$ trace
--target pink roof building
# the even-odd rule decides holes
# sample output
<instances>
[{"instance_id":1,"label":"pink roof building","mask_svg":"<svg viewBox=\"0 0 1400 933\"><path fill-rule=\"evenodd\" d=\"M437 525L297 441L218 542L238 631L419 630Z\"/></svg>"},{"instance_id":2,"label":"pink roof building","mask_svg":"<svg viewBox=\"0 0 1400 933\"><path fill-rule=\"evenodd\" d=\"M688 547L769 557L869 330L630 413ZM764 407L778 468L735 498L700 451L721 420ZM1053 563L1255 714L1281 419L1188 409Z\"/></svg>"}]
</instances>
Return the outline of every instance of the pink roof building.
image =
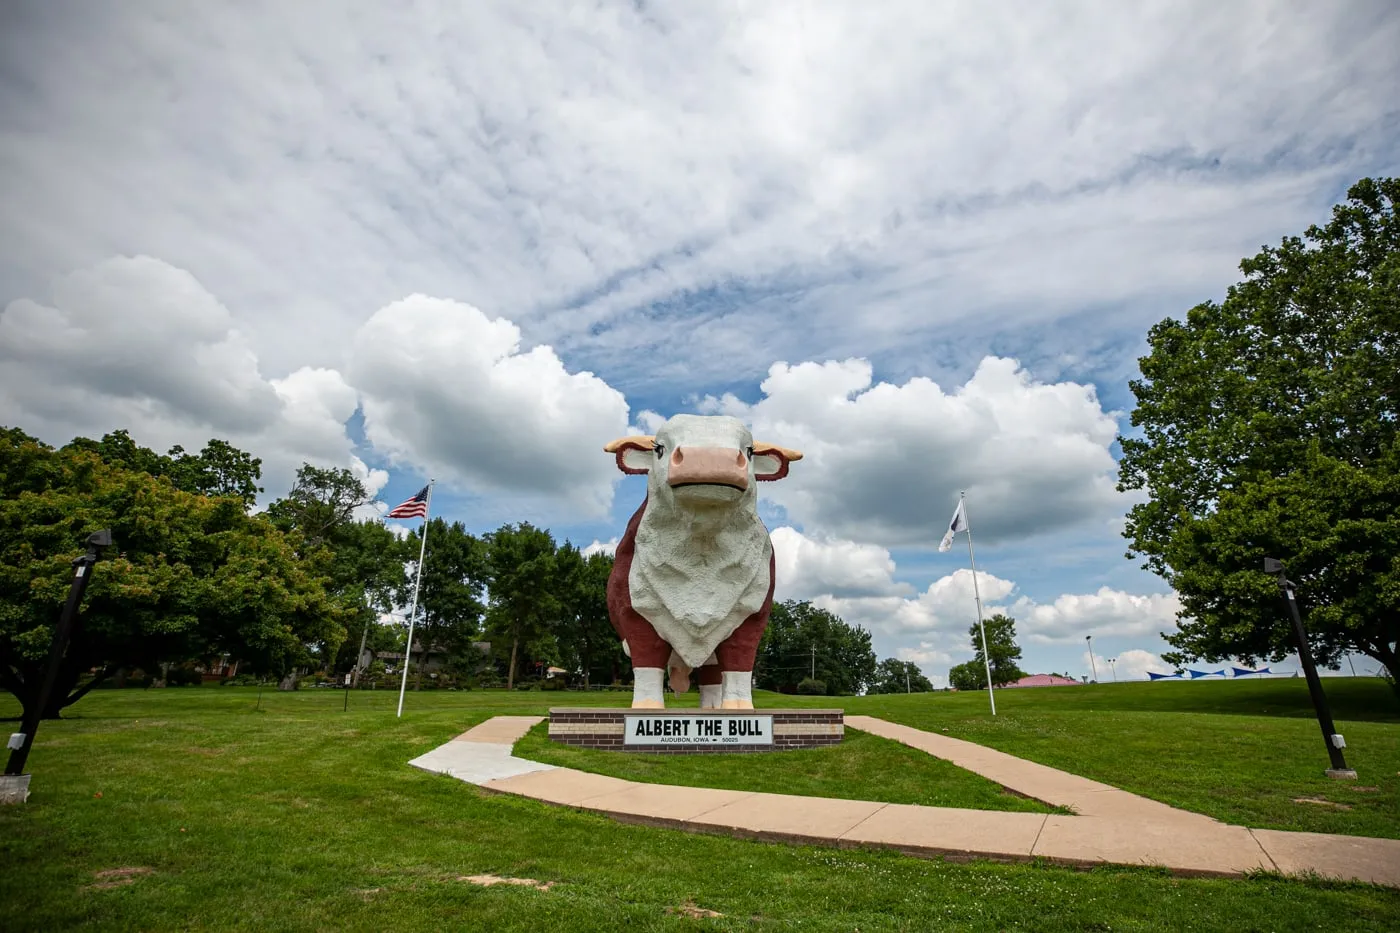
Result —
<instances>
[{"instance_id":1,"label":"pink roof building","mask_svg":"<svg viewBox=\"0 0 1400 933\"><path fill-rule=\"evenodd\" d=\"M1017 681L1007 684L1002 688L1029 687L1038 687L1068 685L1081 685L1080 681L1053 674L1035 674L1024 677Z\"/></svg>"}]
</instances>

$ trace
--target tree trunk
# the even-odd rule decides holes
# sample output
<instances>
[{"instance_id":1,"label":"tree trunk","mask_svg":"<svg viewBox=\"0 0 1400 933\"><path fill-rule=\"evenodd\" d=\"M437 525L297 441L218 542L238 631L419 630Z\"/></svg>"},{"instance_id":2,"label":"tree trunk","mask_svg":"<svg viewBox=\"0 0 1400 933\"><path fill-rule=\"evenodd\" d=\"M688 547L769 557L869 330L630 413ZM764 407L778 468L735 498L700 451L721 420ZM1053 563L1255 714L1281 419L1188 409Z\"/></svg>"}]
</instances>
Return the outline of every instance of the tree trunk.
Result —
<instances>
[{"instance_id":1,"label":"tree trunk","mask_svg":"<svg viewBox=\"0 0 1400 933\"><path fill-rule=\"evenodd\" d=\"M513 637L512 648L508 671L508 677L507 690L513 689L517 659L519 640L520 640L518 632Z\"/></svg>"},{"instance_id":2,"label":"tree trunk","mask_svg":"<svg viewBox=\"0 0 1400 933\"><path fill-rule=\"evenodd\" d=\"M591 647L588 641L584 640L582 658L583 663L584 685L586 691L590 684L591 660Z\"/></svg>"},{"instance_id":3,"label":"tree trunk","mask_svg":"<svg viewBox=\"0 0 1400 933\"><path fill-rule=\"evenodd\" d=\"M415 691L421 691L423 674L428 655L427 642L423 641L420 650L420 659L415 678Z\"/></svg>"},{"instance_id":4,"label":"tree trunk","mask_svg":"<svg viewBox=\"0 0 1400 933\"><path fill-rule=\"evenodd\" d=\"M1375 652L1364 647L1360 649L1366 654L1381 663L1388 674L1390 685L1395 693L1400 697L1400 653L1389 650L1388 646L1377 644Z\"/></svg>"},{"instance_id":5,"label":"tree trunk","mask_svg":"<svg viewBox=\"0 0 1400 933\"><path fill-rule=\"evenodd\" d=\"M91 690L116 672L118 668L109 666L103 668L91 681L67 695L61 704L61 708L69 706L81 699ZM57 713L51 718L58 718Z\"/></svg>"},{"instance_id":6,"label":"tree trunk","mask_svg":"<svg viewBox=\"0 0 1400 933\"><path fill-rule=\"evenodd\" d=\"M293 691L297 689L297 675L294 671L287 674L279 680L278 691Z\"/></svg>"}]
</instances>

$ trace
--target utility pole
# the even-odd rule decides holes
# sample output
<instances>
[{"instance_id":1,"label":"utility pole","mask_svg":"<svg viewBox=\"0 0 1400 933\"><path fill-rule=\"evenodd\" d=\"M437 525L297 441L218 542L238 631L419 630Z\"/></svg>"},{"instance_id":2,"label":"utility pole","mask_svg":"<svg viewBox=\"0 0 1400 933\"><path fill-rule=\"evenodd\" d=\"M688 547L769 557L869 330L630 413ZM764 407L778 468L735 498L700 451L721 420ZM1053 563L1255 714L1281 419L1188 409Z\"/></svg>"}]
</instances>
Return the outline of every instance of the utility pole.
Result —
<instances>
[{"instance_id":1,"label":"utility pole","mask_svg":"<svg viewBox=\"0 0 1400 933\"><path fill-rule=\"evenodd\" d=\"M907 666L905 667L906 681L906 693L908 694L912 693L910 683L910 679L909 670Z\"/></svg>"},{"instance_id":2,"label":"utility pole","mask_svg":"<svg viewBox=\"0 0 1400 933\"><path fill-rule=\"evenodd\" d=\"M1113 680L1116 684L1116 673L1115 658L1108 658L1107 660L1110 665Z\"/></svg>"},{"instance_id":3,"label":"utility pole","mask_svg":"<svg viewBox=\"0 0 1400 933\"><path fill-rule=\"evenodd\" d=\"M1092 650L1091 636L1086 635L1086 642L1088 645L1089 658L1091 662L1091 669L1093 672L1093 679L1096 684L1097 678L1096 665L1094 661L1094 656Z\"/></svg>"},{"instance_id":4,"label":"utility pole","mask_svg":"<svg viewBox=\"0 0 1400 933\"><path fill-rule=\"evenodd\" d=\"M815 680L815 643L813 643L811 647L811 679Z\"/></svg>"},{"instance_id":5,"label":"utility pole","mask_svg":"<svg viewBox=\"0 0 1400 933\"><path fill-rule=\"evenodd\" d=\"M1338 779L1355 779L1358 774L1347 766L1342 751L1345 746L1344 736L1337 734L1314 663L1296 602L1295 584L1286 578L1284 565L1278 559L1265 557L1264 562L1264 571L1277 576L1278 585L1282 591L1288 608L1298 649L1300 663L1303 668L1312 700L1328 752L1332 767L1326 771L1327 776Z\"/></svg>"},{"instance_id":6,"label":"utility pole","mask_svg":"<svg viewBox=\"0 0 1400 933\"><path fill-rule=\"evenodd\" d=\"M5 779L0 784L0 802L24 802L28 796L29 775L22 773L42 716L48 707L62 661L75 630L76 617L84 594L91 577L90 571L100 558L103 550L113 544L110 530L102 530L89 535L86 541L86 553L71 561L74 570L69 593L54 631L47 664L36 702L27 709L22 719L21 731L10 736L8 747L12 750L5 771Z\"/></svg>"}]
</instances>

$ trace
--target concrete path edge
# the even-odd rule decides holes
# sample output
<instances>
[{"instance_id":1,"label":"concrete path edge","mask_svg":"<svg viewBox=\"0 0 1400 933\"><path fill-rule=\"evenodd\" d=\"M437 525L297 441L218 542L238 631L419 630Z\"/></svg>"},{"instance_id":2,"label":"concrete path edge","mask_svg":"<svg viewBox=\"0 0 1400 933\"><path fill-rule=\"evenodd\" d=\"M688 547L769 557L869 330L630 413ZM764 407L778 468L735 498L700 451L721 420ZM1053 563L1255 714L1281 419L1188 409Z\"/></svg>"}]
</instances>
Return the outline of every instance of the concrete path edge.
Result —
<instances>
[{"instance_id":1,"label":"concrete path edge","mask_svg":"<svg viewBox=\"0 0 1400 933\"><path fill-rule=\"evenodd\" d=\"M1239 877L1257 872L1320 877L1400 887L1400 840L1257 829L1235 826L971 743L864 716L847 716L847 725L907 744L997 782L1013 791L1048 803L1073 807L1077 815L1014 813L647 784L534 762L514 756L514 746L543 716L496 716L408 763L413 767L472 783L489 794L506 794L602 815L624 823L770 842L854 849L873 848L956 861L1045 862L1079 869L1109 864L1163 868L1184 877Z\"/></svg>"}]
</instances>

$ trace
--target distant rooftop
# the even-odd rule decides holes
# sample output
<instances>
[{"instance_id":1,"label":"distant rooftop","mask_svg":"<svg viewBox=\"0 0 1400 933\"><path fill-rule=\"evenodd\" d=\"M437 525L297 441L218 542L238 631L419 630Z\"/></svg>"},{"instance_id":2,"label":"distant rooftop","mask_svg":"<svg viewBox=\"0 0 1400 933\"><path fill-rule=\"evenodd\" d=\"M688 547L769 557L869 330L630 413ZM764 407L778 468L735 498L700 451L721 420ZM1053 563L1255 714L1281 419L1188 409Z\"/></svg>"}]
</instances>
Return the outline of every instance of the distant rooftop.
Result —
<instances>
[{"instance_id":1,"label":"distant rooftop","mask_svg":"<svg viewBox=\"0 0 1400 933\"><path fill-rule=\"evenodd\" d=\"M1004 685L1004 688L1057 686L1064 685L1081 685L1080 681L1054 674L1035 674L1024 677L1017 681Z\"/></svg>"}]
</instances>

